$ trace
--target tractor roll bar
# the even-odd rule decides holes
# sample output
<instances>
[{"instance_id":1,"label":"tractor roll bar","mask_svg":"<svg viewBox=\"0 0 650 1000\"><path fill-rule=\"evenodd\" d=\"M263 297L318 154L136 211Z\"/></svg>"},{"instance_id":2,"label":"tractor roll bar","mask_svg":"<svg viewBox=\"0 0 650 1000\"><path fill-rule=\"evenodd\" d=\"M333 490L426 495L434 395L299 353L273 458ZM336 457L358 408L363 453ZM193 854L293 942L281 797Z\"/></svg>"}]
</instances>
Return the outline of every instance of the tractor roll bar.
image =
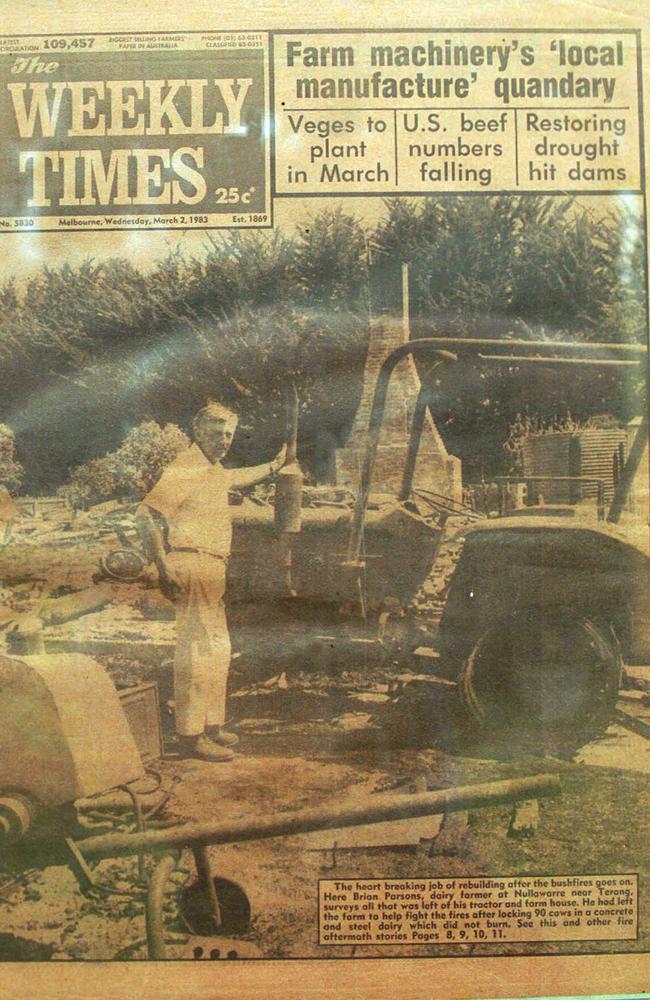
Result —
<instances>
[{"instance_id":1,"label":"tractor roll bar","mask_svg":"<svg viewBox=\"0 0 650 1000\"><path fill-rule=\"evenodd\" d=\"M435 368L441 364L458 360L458 353L473 353L479 362L503 362L513 364L539 363L573 365L577 364L600 365L604 367L640 364L648 357L647 348L640 344L628 344L593 342L539 341L450 337L423 337L408 342L395 349L382 363L376 382L367 434L366 448L362 465L358 492L352 519L346 560L344 566L359 574L362 567L360 560L365 515L390 379L397 364L406 356L430 355L436 363ZM410 486L426 409L431 405L432 397L428 387L423 386L418 398L400 496L403 501ZM624 495L630 479L624 468L619 491L607 520L618 520L620 501L619 496ZM640 460L636 453L642 447L641 440L647 436L647 421L645 421L633 456L637 468ZM360 599L363 611L363 598L359 575Z\"/></svg>"}]
</instances>

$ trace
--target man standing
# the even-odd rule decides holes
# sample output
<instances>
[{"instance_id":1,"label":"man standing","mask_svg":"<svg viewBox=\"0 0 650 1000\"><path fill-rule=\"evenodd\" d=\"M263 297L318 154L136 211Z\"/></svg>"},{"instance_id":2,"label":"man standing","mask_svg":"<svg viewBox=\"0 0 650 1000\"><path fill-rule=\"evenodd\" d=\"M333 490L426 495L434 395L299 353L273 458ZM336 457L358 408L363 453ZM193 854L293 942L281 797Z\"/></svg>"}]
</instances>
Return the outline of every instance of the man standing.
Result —
<instances>
[{"instance_id":1,"label":"man standing","mask_svg":"<svg viewBox=\"0 0 650 1000\"><path fill-rule=\"evenodd\" d=\"M232 532L228 495L229 489L253 485L278 471L284 463L286 448L271 462L250 468L226 469L220 464L231 446L237 422L237 416L218 403L210 402L197 413L193 422L194 443L171 463L139 507L136 522L148 553L158 567L161 591L176 604L176 640L174 676L176 726L183 752L212 762L231 760L237 737L224 728L227 678L231 651L224 605L227 561L230 553Z\"/></svg>"}]
</instances>

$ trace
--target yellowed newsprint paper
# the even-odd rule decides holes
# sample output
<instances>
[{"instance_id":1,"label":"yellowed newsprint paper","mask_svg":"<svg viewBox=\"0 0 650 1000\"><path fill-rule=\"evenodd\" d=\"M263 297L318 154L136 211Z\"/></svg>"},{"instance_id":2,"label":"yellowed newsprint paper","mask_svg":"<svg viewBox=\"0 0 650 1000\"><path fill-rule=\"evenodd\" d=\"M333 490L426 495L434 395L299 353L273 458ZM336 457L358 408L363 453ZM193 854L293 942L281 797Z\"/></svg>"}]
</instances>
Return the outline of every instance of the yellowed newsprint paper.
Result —
<instances>
[{"instance_id":1,"label":"yellowed newsprint paper","mask_svg":"<svg viewBox=\"0 0 650 1000\"><path fill-rule=\"evenodd\" d=\"M294 3L1 2L0 28L0 997L208 1000L646 996L650 975L650 557L648 490L648 283L644 107L648 106L648 35L641 4Z\"/></svg>"}]
</instances>

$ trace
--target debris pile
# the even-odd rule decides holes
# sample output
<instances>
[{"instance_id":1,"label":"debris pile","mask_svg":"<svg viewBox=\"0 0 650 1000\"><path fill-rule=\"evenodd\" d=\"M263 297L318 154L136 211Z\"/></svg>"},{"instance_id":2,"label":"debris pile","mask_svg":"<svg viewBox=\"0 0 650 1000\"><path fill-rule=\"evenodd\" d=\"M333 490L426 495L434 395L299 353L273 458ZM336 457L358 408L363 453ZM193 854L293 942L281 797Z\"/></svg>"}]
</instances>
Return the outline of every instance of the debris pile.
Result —
<instances>
[{"instance_id":1,"label":"debris pile","mask_svg":"<svg viewBox=\"0 0 650 1000\"><path fill-rule=\"evenodd\" d=\"M465 515L455 515L448 518L444 527L441 541L432 571L414 597L412 604L417 613L426 617L431 626L435 628L439 623L443 612L449 584L454 570L458 562L464 545L467 529L473 519Z\"/></svg>"},{"instance_id":2,"label":"debris pile","mask_svg":"<svg viewBox=\"0 0 650 1000\"><path fill-rule=\"evenodd\" d=\"M135 504L126 506L118 501L109 501L95 506L86 511L75 511L63 498L45 497L41 498L22 498L19 502L19 515L13 525L11 542L0 550L0 580L7 588L19 585L40 585L41 590L55 591L59 588L81 589L90 585L103 557L119 546L137 551L137 537L134 524Z\"/></svg>"}]
</instances>

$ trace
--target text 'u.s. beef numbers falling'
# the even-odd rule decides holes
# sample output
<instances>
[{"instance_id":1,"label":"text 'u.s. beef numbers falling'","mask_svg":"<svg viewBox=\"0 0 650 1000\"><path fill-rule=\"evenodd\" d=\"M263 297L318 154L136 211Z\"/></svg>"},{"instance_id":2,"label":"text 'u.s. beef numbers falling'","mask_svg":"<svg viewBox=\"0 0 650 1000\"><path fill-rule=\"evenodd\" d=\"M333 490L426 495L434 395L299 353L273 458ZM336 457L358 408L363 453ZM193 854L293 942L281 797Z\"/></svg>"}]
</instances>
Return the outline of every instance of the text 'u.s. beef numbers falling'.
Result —
<instances>
[{"instance_id":1,"label":"text 'u.s. beef numbers falling'","mask_svg":"<svg viewBox=\"0 0 650 1000\"><path fill-rule=\"evenodd\" d=\"M638 192L642 189L639 143L638 43L636 32L510 32L410 32L275 34L274 43L277 195L328 194L527 191Z\"/></svg>"}]
</instances>

